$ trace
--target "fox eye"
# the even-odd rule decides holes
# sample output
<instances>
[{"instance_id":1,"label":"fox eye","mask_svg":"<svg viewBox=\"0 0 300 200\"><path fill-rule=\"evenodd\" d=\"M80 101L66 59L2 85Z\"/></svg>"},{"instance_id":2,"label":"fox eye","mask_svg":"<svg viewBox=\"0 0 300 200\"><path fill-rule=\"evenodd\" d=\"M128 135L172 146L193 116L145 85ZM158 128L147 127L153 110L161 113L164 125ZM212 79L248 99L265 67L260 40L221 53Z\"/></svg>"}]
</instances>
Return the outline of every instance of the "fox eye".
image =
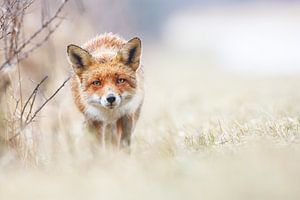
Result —
<instances>
[{"instance_id":1,"label":"fox eye","mask_svg":"<svg viewBox=\"0 0 300 200\"><path fill-rule=\"evenodd\" d=\"M117 81L118 84L121 84L126 82L126 79L122 78L118 78Z\"/></svg>"},{"instance_id":2,"label":"fox eye","mask_svg":"<svg viewBox=\"0 0 300 200\"><path fill-rule=\"evenodd\" d=\"M91 83L96 86L102 85L101 84L100 80L96 80Z\"/></svg>"}]
</instances>

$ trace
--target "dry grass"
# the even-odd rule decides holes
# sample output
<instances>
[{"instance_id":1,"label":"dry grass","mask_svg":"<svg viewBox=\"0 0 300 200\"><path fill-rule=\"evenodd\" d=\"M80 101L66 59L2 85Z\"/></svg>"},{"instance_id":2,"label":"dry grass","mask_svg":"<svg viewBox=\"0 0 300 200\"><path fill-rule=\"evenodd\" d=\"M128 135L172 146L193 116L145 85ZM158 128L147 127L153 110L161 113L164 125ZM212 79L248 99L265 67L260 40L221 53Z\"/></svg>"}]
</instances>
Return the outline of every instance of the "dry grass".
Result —
<instances>
[{"instance_id":1,"label":"dry grass","mask_svg":"<svg viewBox=\"0 0 300 200\"><path fill-rule=\"evenodd\" d=\"M151 57L158 56L150 52L145 56L146 76L146 99L144 109L133 139L132 154L128 155L121 152L101 151L94 142L81 128L82 116L76 111L67 86L43 112L34 126L23 132L27 139L26 147L34 150L34 159L20 161L12 150L2 151L0 181L0 199L146 199L299 199L300 174L299 170L300 164L299 131L300 95L297 91L300 87L299 76L283 77L239 76L212 70L205 70L184 66L168 55L155 61ZM27 158L23 153L20 158Z\"/></svg>"}]
</instances>

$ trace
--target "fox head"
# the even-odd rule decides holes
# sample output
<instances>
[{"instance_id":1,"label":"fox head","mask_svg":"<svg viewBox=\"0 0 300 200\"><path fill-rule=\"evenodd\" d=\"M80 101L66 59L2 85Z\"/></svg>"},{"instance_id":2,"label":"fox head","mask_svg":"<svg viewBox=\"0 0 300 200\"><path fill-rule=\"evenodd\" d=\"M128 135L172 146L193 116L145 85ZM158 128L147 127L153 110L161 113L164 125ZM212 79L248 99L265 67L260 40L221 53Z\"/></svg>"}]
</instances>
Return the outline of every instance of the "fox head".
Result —
<instances>
[{"instance_id":1,"label":"fox head","mask_svg":"<svg viewBox=\"0 0 300 200\"><path fill-rule=\"evenodd\" d=\"M123 45L123 46L118 52L103 59L94 56L84 49L78 46L72 44L67 47L68 60L72 66L77 77L80 82L80 87L82 91L82 96L88 104L96 105L108 109L114 109L129 102L135 94L137 83L137 78L136 73L140 65L141 49L141 40L138 38L133 38Z\"/></svg>"}]
</instances>

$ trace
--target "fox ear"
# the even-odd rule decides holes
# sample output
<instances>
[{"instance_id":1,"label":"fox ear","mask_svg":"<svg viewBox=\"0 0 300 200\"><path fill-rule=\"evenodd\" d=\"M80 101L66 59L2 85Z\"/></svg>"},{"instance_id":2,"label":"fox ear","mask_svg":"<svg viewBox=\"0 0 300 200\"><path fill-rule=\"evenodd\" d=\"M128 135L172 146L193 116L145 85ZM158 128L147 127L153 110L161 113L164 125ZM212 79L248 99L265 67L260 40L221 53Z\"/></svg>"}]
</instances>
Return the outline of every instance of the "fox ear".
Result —
<instances>
[{"instance_id":1,"label":"fox ear","mask_svg":"<svg viewBox=\"0 0 300 200\"><path fill-rule=\"evenodd\" d=\"M135 37L127 42L118 53L118 59L126 65L127 65L133 69L135 71L137 70L140 64L141 50L141 40L137 37Z\"/></svg>"},{"instance_id":2,"label":"fox ear","mask_svg":"<svg viewBox=\"0 0 300 200\"><path fill-rule=\"evenodd\" d=\"M76 45L70 44L72 45L68 45L67 48L68 59L74 70L76 74L80 74L84 70L93 62L93 58L90 54L90 53L80 47Z\"/></svg>"}]
</instances>

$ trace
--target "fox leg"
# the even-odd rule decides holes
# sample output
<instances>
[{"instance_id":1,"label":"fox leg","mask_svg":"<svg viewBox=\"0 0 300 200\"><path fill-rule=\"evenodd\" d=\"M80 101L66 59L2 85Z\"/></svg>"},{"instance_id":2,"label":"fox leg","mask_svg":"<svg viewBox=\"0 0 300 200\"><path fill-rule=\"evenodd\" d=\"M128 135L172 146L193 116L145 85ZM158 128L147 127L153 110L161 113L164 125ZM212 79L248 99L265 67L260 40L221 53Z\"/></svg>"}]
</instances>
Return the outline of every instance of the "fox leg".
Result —
<instances>
[{"instance_id":1,"label":"fox leg","mask_svg":"<svg viewBox=\"0 0 300 200\"><path fill-rule=\"evenodd\" d=\"M130 146L131 140L131 136L133 129L133 120L132 116L124 115L126 116L121 117L117 122L117 146L120 148L125 148Z\"/></svg>"},{"instance_id":2,"label":"fox leg","mask_svg":"<svg viewBox=\"0 0 300 200\"><path fill-rule=\"evenodd\" d=\"M135 126L136 123L139 117L141 109L141 105L134 114L128 115L126 115L120 118L117 122L117 135L118 147L123 148L130 147L131 141L131 136L134 130Z\"/></svg>"},{"instance_id":3,"label":"fox leg","mask_svg":"<svg viewBox=\"0 0 300 200\"><path fill-rule=\"evenodd\" d=\"M97 141L98 139L100 143L103 148L105 149L105 126L103 122L99 121L87 121L87 125L88 131L94 135L95 137L96 135Z\"/></svg>"}]
</instances>

